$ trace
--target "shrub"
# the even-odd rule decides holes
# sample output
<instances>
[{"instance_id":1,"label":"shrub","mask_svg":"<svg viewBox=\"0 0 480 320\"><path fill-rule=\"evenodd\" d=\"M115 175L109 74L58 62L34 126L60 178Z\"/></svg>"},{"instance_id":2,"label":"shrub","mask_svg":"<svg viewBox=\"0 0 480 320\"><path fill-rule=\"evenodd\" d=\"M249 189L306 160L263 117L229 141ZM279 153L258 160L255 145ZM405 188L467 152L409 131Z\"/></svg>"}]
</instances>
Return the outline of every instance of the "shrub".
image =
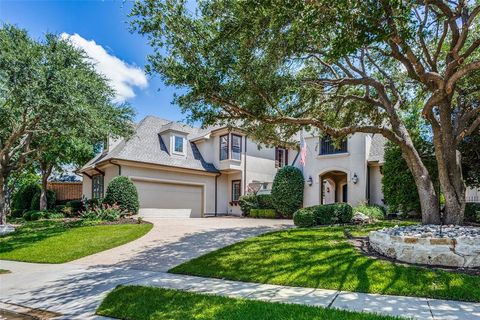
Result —
<instances>
[{"instance_id":1,"label":"shrub","mask_svg":"<svg viewBox=\"0 0 480 320\"><path fill-rule=\"evenodd\" d=\"M292 218L294 212L300 208L301 208L303 202L304 182L303 174L298 168L291 166L283 166L277 173L274 179L271 194L274 208L284 217Z\"/></svg>"},{"instance_id":2,"label":"shrub","mask_svg":"<svg viewBox=\"0 0 480 320\"><path fill-rule=\"evenodd\" d=\"M314 211L315 221L317 225L329 225L334 224L338 222L338 218L335 211L333 206L330 204L326 205L319 205L312 207Z\"/></svg>"},{"instance_id":3,"label":"shrub","mask_svg":"<svg viewBox=\"0 0 480 320\"><path fill-rule=\"evenodd\" d=\"M78 213L84 210L84 205L82 201L80 200L73 200L66 203L66 207L71 208L71 212L74 213Z\"/></svg>"},{"instance_id":4,"label":"shrub","mask_svg":"<svg viewBox=\"0 0 480 320\"><path fill-rule=\"evenodd\" d=\"M48 211L44 217L44 218L51 219L61 219L65 218L65 215L63 213L55 211L50 211L49 213Z\"/></svg>"},{"instance_id":5,"label":"shrub","mask_svg":"<svg viewBox=\"0 0 480 320\"><path fill-rule=\"evenodd\" d=\"M42 187L37 183L31 183L22 186L14 195L12 201L12 209L17 212L22 214L26 211L31 210L32 199L38 191L39 193Z\"/></svg>"},{"instance_id":6,"label":"shrub","mask_svg":"<svg viewBox=\"0 0 480 320\"><path fill-rule=\"evenodd\" d=\"M239 198L239 204L243 215L245 216L249 216L250 214L251 209L253 209L258 208L257 197L256 195L244 195Z\"/></svg>"},{"instance_id":7,"label":"shrub","mask_svg":"<svg viewBox=\"0 0 480 320\"><path fill-rule=\"evenodd\" d=\"M345 203L335 203L337 204L332 204L330 205L334 207L335 216L337 217L337 221L341 223L350 223L353 217L353 209L349 204Z\"/></svg>"},{"instance_id":8,"label":"shrub","mask_svg":"<svg viewBox=\"0 0 480 320\"><path fill-rule=\"evenodd\" d=\"M260 218L268 218L272 219L276 218L276 211L273 209L251 209L250 214L251 217Z\"/></svg>"},{"instance_id":9,"label":"shrub","mask_svg":"<svg viewBox=\"0 0 480 320\"><path fill-rule=\"evenodd\" d=\"M56 200L56 196L55 192L51 190L47 190L47 209L53 209L55 206ZM31 200L30 210L39 210L40 208L40 202L41 190L39 190L33 197Z\"/></svg>"},{"instance_id":10,"label":"shrub","mask_svg":"<svg viewBox=\"0 0 480 320\"><path fill-rule=\"evenodd\" d=\"M310 207L308 208L303 208L296 211L293 216L293 220L295 225L299 227L312 227L316 225L315 215L314 210L314 208Z\"/></svg>"},{"instance_id":11,"label":"shrub","mask_svg":"<svg viewBox=\"0 0 480 320\"><path fill-rule=\"evenodd\" d=\"M85 205L86 209L93 209L93 208L101 206L103 202L103 199L99 198L94 198L86 200Z\"/></svg>"},{"instance_id":12,"label":"shrub","mask_svg":"<svg viewBox=\"0 0 480 320\"><path fill-rule=\"evenodd\" d=\"M257 209L270 209L274 207L273 205L272 196L271 194L259 194L261 195L256 195L257 201L257 205L258 205Z\"/></svg>"},{"instance_id":13,"label":"shrub","mask_svg":"<svg viewBox=\"0 0 480 320\"><path fill-rule=\"evenodd\" d=\"M136 188L132 181L126 177L122 176L118 176L111 181L108 186L106 192L104 203L111 205L117 204L121 209L130 213L135 214L138 212L139 206L138 193Z\"/></svg>"},{"instance_id":14,"label":"shrub","mask_svg":"<svg viewBox=\"0 0 480 320\"><path fill-rule=\"evenodd\" d=\"M117 220L123 216L127 214L127 212L122 210L118 205L113 205L111 206L107 204L104 204L100 207L96 207L92 209L89 209L82 213L81 217L86 220L114 221Z\"/></svg>"},{"instance_id":15,"label":"shrub","mask_svg":"<svg viewBox=\"0 0 480 320\"><path fill-rule=\"evenodd\" d=\"M354 208L354 212L359 212L364 214L372 218L379 220L381 220L385 218L385 208L379 205L360 204Z\"/></svg>"},{"instance_id":16,"label":"shrub","mask_svg":"<svg viewBox=\"0 0 480 320\"><path fill-rule=\"evenodd\" d=\"M480 222L480 203L466 203L465 210L465 221L472 222Z\"/></svg>"},{"instance_id":17,"label":"shrub","mask_svg":"<svg viewBox=\"0 0 480 320\"><path fill-rule=\"evenodd\" d=\"M23 218L28 221L35 221L45 217L46 213L45 211L33 210L28 210L30 211L26 211L23 215Z\"/></svg>"}]
</instances>

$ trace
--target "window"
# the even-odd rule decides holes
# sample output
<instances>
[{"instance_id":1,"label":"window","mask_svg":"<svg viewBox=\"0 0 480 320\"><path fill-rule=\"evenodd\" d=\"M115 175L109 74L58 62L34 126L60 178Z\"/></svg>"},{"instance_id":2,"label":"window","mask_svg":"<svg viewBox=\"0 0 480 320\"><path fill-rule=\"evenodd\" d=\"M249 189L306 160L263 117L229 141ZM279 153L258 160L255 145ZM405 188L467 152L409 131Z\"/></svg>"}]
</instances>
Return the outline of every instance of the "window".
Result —
<instances>
[{"instance_id":1,"label":"window","mask_svg":"<svg viewBox=\"0 0 480 320\"><path fill-rule=\"evenodd\" d=\"M280 168L288 164L288 150L283 148L280 148L276 147L275 150L275 166L276 168Z\"/></svg>"},{"instance_id":2,"label":"window","mask_svg":"<svg viewBox=\"0 0 480 320\"><path fill-rule=\"evenodd\" d=\"M231 143L232 147L231 152L231 156L233 160L241 160L241 149L242 137L238 135L232 134L231 137L232 142Z\"/></svg>"},{"instance_id":3,"label":"window","mask_svg":"<svg viewBox=\"0 0 480 320\"><path fill-rule=\"evenodd\" d=\"M229 143L228 139L229 135L228 134L226 135L220 136L220 160L225 160L229 158Z\"/></svg>"},{"instance_id":4,"label":"window","mask_svg":"<svg viewBox=\"0 0 480 320\"><path fill-rule=\"evenodd\" d=\"M184 141L183 137L178 136L174 136L174 151L175 153L179 153L183 154L184 152Z\"/></svg>"},{"instance_id":5,"label":"window","mask_svg":"<svg viewBox=\"0 0 480 320\"><path fill-rule=\"evenodd\" d=\"M239 201L239 199L241 195L241 180L233 180L232 183L232 201Z\"/></svg>"},{"instance_id":6,"label":"window","mask_svg":"<svg viewBox=\"0 0 480 320\"><path fill-rule=\"evenodd\" d=\"M96 175L92 177L92 197L97 199L99 198L103 198L104 180L104 179L103 175Z\"/></svg>"},{"instance_id":7,"label":"window","mask_svg":"<svg viewBox=\"0 0 480 320\"><path fill-rule=\"evenodd\" d=\"M332 137L331 137L327 135L320 139L320 150L319 154L322 155L344 153L348 152L347 147L347 139L345 138L340 141L340 143L335 143L335 142Z\"/></svg>"}]
</instances>

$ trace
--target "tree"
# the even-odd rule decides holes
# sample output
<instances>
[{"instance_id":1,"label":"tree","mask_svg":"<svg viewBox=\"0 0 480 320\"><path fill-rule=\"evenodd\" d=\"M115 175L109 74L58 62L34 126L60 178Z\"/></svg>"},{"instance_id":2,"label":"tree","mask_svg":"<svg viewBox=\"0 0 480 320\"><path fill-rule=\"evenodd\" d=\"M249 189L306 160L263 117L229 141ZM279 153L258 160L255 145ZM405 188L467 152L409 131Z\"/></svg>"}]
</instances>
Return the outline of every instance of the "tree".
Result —
<instances>
[{"instance_id":1,"label":"tree","mask_svg":"<svg viewBox=\"0 0 480 320\"><path fill-rule=\"evenodd\" d=\"M200 2L195 13L190 12L182 0L144 1L134 3L132 29L147 36L155 52L149 56L148 72L160 74L167 84L184 89L184 93L176 98L176 102L189 113L192 120L201 120L204 124L221 123L240 125L259 141L288 140L302 128L314 128L333 137L341 137L359 132L381 134L401 149L402 155L413 174L420 198L423 223L441 224L437 190L405 124L404 115L409 113L413 98L421 100L423 117L431 128L441 190L445 197L445 223L462 224L464 215L465 187L460 166L459 144L480 125L480 108L474 102L479 90L465 90L465 83L471 82L480 69L478 28L477 18L480 6L471 1L369 1L340 0L336 1L242 1L224 0Z\"/></svg>"},{"instance_id":2,"label":"tree","mask_svg":"<svg viewBox=\"0 0 480 320\"><path fill-rule=\"evenodd\" d=\"M79 133L76 141L83 141L81 134L98 125L102 125L100 121L118 114L117 119L128 120L131 116L131 108L116 108L110 104L114 94L106 84L106 80L96 73L93 66L82 51L74 49L72 45L54 35L48 34L44 42L33 41L25 31L10 25L4 25L0 30L0 193L0 224L6 224L8 182L12 174L21 170L42 158L47 158L50 164L55 150L73 142L67 138ZM100 114L105 110L111 110L106 114ZM79 130L72 130L67 128L75 128Z\"/></svg>"}]
</instances>

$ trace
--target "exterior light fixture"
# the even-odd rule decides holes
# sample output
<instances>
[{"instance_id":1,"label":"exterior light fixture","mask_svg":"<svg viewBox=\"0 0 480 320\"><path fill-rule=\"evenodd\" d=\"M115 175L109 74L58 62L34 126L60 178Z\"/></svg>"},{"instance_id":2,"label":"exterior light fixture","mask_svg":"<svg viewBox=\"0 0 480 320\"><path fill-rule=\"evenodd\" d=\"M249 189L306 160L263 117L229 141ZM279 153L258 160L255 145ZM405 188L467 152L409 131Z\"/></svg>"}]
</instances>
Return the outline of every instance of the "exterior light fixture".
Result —
<instances>
[{"instance_id":1,"label":"exterior light fixture","mask_svg":"<svg viewBox=\"0 0 480 320\"><path fill-rule=\"evenodd\" d=\"M312 176L308 176L310 177L307 179L308 186L312 186L313 184L313 180Z\"/></svg>"},{"instance_id":2,"label":"exterior light fixture","mask_svg":"<svg viewBox=\"0 0 480 320\"><path fill-rule=\"evenodd\" d=\"M358 177L356 173L355 172L352 178L352 182L355 184L359 183L358 182Z\"/></svg>"}]
</instances>

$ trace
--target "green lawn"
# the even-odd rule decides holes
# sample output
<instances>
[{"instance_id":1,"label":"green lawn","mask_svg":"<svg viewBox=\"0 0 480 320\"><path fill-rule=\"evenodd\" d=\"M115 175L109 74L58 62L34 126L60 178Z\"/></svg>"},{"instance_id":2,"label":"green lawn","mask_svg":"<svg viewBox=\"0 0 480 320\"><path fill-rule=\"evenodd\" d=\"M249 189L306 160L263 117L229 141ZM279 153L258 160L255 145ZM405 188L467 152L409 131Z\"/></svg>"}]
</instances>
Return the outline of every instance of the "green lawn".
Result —
<instances>
[{"instance_id":1,"label":"green lawn","mask_svg":"<svg viewBox=\"0 0 480 320\"><path fill-rule=\"evenodd\" d=\"M169 272L243 281L295 286L397 295L427 297L480 302L480 276L475 276L411 266L397 265L388 261L378 260L364 256L348 242L344 234L344 227L323 227L325 228L295 229L271 233L252 238L210 253L173 268ZM393 224L385 222L374 226L362 227L348 227L354 235L365 235L370 230Z\"/></svg>"},{"instance_id":2,"label":"green lawn","mask_svg":"<svg viewBox=\"0 0 480 320\"><path fill-rule=\"evenodd\" d=\"M121 286L110 292L97 310L97 314L121 319L138 320L166 319L171 320L201 319L216 320L268 320L300 320L304 319L341 320L376 320L399 319L397 318L361 313L357 313L323 308L289 304L275 303L223 297L168 289L137 286Z\"/></svg>"},{"instance_id":3,"label":"green lawn","mask_svg":"<svg viewBox=\"0 0 480 320\"><path fill-rule=\"evenodd\" d=\"M144 235L152 228L152 224L130 224L108 225L90 225L84 226L81 222L73 223L65 223L61 221L45 220L26 223L15 232L5 237L0 238L0 259L44 263L62 263L70 261L118 246L127 243Z\"/></svg>"},{"instance_id":4,"label":"green lawn","mask_svg":"<svg viewBox=\"0 0 480 320\"><path fill-rule=\"evenodd\" d=\"M9 273L11 272L9 270L1 269L0 270L0 274L4 274Z\"/></svg>"}]
</instances>

